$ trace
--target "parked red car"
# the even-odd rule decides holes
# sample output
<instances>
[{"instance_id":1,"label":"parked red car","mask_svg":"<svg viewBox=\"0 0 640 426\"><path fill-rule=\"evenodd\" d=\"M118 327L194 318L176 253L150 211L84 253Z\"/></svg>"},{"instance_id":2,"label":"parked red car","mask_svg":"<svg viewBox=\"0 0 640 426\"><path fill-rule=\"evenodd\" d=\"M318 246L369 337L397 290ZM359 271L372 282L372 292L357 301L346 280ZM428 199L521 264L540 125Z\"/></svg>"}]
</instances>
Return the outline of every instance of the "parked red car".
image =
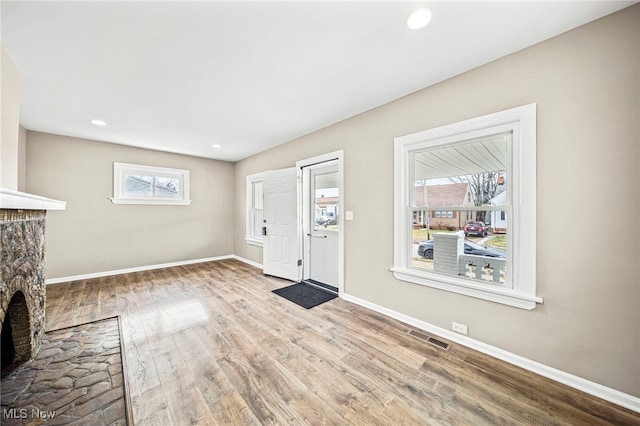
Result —
<instances>
[{"instance_id":1,"label":"parked red car","mask_svg":"<svg viewBox=\"0 0 640 426\"><path fill-rule=\"evenodd\" d=\"M466 224L464 228L464 232L465 236L474 235L483 237L487 235L488 233L487 227L484 222L478 221L473 221Z\"/></svg>"}]
</instances>

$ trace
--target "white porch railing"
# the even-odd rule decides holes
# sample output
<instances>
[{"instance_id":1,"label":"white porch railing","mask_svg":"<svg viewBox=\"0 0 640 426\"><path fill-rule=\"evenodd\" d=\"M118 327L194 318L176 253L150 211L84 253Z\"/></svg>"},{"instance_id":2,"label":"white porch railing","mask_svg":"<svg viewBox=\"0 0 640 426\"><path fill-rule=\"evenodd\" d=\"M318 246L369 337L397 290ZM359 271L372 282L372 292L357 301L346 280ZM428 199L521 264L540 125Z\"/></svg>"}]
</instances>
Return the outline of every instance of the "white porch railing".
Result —
<instances>
[{"instance_id":1,"label":"white porch railing","mask_svg":"<svg viewBox=\"0 0 640 426\"><path fill-rule=\"evenodd\" d=\"M483 256L464 254L464 234L460 232L448 234L446 233L439 233L434 235L433 264L434 271L447 274L465 276L474 279L497 284L504 284L506 277L506 272L507 264L506 259L495 258Z\"/></svg>"},{"instance_id":2,"label":"white porch railing","mask_svg":"<svg viewBox=\"0 0 640 426\"><path fill-rule=\"evenodd\" d=\"M506 259L493 258L484 256L461 254L458 257L458 273L461 275L476 279L498 283L504 283L506 275Z\"/></svg>"}]
</instances>

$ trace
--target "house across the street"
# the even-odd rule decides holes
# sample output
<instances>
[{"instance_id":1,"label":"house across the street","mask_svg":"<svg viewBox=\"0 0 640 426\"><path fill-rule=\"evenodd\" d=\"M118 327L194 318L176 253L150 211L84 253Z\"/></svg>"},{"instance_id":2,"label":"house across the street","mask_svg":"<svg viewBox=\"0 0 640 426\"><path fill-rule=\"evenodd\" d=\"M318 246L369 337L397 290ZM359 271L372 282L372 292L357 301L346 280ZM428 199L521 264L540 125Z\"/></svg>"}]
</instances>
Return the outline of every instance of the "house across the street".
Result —
<instances>
[{"instance_id":1,"label":"house across the street","mask_svg":"<svg viewBox=\"0 0 640 426\"><path fill-rule=\"evenodd\" d=\"M428 226L432 229L449 229L453 228L456 230L462 229L467 222L475 219L474 203L472 194L468 183L453 183L449 184L418 186L414 187L415 199L414 197L416 207L427 207L431 209L427 210L414 212L413 224L415 228L423 228ZM470 210L451 210L450 207L468 207Z\"/></svg>"}]
</instances>

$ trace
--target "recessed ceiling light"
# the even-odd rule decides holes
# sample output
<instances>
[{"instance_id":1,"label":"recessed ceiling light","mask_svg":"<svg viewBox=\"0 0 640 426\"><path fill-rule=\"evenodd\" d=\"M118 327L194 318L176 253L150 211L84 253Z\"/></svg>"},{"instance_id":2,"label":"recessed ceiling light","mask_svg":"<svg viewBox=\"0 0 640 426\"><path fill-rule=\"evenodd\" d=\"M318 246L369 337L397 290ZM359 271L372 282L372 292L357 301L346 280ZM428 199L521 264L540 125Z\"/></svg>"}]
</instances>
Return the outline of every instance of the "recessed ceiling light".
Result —
<instances>
[{"instance_id":1,"label":"recessed ceiling light","mask_svg":"<svg viewBox=\"0 0 640 426\"><path fill-rule=\"evenodd\" d=\"M425 27L430 21L432 17L432 13L430 9L426 8L421 8L416 10L408 16L405 22L406 26L410 29L416 30Z\"/></svg>"},{"instance_id":2,"label":"recessed ceiling light","mask_svg":"<svg viewBox=\"0 0 640 426\"><path fill-rule=\"evenodd\" d=\"M222 147L221 145L217 144L212 144L211 146L214 148L218 149Z\"/></svg>"},{"instance_id":3,"label":"recessed ceiling light","mask_svg":"<svg viewBox=\"0 0 640 426\"><path fill-rule=\"evenodd\" d=\"M106 126L107 124L106 122L101 120L94 119L90 121L93 124L99 126Z\"/></svg>"}]
</instances>

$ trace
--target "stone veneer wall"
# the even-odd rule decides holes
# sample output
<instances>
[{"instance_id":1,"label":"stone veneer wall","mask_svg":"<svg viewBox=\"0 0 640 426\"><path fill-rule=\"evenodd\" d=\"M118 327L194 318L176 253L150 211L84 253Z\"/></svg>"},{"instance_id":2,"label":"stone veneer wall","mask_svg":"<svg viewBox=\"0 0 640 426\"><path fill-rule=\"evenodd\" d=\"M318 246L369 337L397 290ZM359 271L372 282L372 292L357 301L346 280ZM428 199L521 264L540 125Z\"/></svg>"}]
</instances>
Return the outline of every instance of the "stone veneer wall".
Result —
<instances>
[{"instance_id":1,"label":"stone veneer wall","mask_svg":"<svg viewBox=\"0 0 640 426\"><path fill-rule=\"evenodd\" d=\"M35 356L40 346L45 330L45 264L44 260L45 246L45 222L46 210L16 210L0 209L0 327L4 322L12 298L17 292L21 292L24 300L18 295L12 304L10 315L16 353L15 362L21 361Z\"/></svg>"}]
</instances>

